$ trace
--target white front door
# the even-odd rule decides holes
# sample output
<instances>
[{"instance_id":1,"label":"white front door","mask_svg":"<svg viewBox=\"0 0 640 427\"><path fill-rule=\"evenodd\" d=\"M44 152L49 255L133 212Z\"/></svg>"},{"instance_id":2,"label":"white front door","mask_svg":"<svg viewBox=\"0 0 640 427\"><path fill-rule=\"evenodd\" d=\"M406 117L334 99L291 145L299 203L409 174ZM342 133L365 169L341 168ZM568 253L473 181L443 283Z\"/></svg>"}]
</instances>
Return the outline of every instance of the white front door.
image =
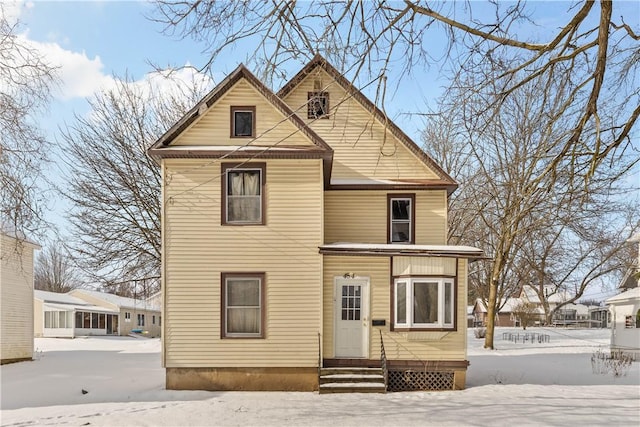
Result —
<instances>
[{"instance_id":1,"label":"white front door","mask_svg":"<svg viewBox=\"0 0 640 427\"><path fill-rule=\"evenodd\" d=\"M368 316L369 290L369 278L359 278L349 279L338 277L335 281L335 307L334 311L335 327L335 357L352 358L364 358L368 357L369 322Z\"/></svg>"}]
</instances>

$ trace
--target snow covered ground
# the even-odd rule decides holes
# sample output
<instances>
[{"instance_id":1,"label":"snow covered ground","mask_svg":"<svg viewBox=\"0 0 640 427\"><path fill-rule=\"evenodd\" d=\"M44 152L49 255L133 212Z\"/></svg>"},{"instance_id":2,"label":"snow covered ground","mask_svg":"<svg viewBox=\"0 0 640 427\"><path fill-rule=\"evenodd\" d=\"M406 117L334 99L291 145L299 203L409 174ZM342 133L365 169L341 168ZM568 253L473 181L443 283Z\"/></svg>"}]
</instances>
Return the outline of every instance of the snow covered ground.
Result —
<instances>
[{"instance_id":1,"label":"snow covered ground","mask_svg":"<svg viewBox=\"0 0 640 427\"><path fill-rule=\"evenodd\" d=\"M1 399L0 422L1 426L60 425L152 426L161 425L285 426L356 425L360 426L407 425L606 425L640 426L640 363L634 363L626 377L592 374L590 357L597 348L607 349L609 330L535 329L531 332L541 332L550 335L549 343L514 342L502 339L502 332L523 332L515 329L496 329L496 351L482 349L483 340L475 339L471 330L468 343L470 365L467 376L467 389L463 391L320 395L315 393L164 391L164 372L160 365L160 340L122 337L98 337L73 339L36 339L36 360L0 367Z\"/></svg>"}]
</instances>

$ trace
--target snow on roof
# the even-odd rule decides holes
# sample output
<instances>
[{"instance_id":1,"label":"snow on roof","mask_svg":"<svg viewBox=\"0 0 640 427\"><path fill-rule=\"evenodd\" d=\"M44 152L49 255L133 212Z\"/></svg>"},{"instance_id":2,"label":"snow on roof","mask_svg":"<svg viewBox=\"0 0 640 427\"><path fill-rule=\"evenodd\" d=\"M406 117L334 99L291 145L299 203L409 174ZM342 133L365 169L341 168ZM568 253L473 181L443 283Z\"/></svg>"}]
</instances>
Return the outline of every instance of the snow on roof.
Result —
<instances>
[{"instance_id":1,"label":"snow on roof","mask_svg":"<svg viewBox=\"0 0 640 427\"><path fill-rule=\"evenodd\" d=\"M547 302L552 303L563 303L571 298L567 290L557 289L552 286L545 286L544 290L547 297ZM538 294L534 288L530 285L525 285L523 289L528 301L534 303L540 303L540 300Z\"/></svg>"},{"instance_id":2,"label":"snow on roof","mask_svg":"<svg viewBox=\"0 0 640 427\"><path fill-rule=\"evenodd\" d=\"M209 146L211 145L198 146L192 145L184 146L172 145L174 146L163 147L162 151L238 151L271 151L269 152L278 151L307 151L319 148L314 146L286 147L278 147L259 145L219 145Z\"/></svg>"},{"instance_id":3,"label":"snow on roof","mask_svg":"<svg viewBox=\"0 0 640 427\"><path fill-rule=\"evenodd\" d=\"M119 312L116 310L112 310L110 309L89 304L84 305L68 304L48 303L44 302L43 307L45 311L49 311L45 309L52 309L58 311L72 311L70 310L79 311L105 313L112 313L116 314Z\"/></svg>"},{"instance_id":4,"label":"snow on roof","mask_svg":"<svg viewBox=\"0 0 640 427\"><path fill-rule=\"evenodd\" d=\"M636 287L628 290L610 298L605 301L606 304L615 304L628 302L628 301L640 299L640 287Z\"/></svg>"},{"instance_id":5,"label":"snow on roof","mask_svg":"<svg viewBox=\"0 0 640 427\"><path fill-rule=\"evenodd\" d=\"M326 244L319 247L322 253L331 252L379 253L387 254L412 255L443 256L478 258L483 257L483 250L469 246L441 245L425 245L403 244L376 244L360 243L338 242L336 243Z\"/></svg>"},{"instance_id":6,"label":"snow on roof","mask_svg":"<svg viewBox=\"0 0 640 427\"><path fill-rule=\"evenodd\" d=\"M73 296L66 293L58 293L46 291L38 290L34 290L34 298L42 301L46 303L69 304L79 306L91 306L91 304L79 298Z\"/></svg>"},{"instance_id":7,"label":"snow on roof","mask_svg":"<svg viewBox=\"0 0 640 427\"><path fill-rule=\"evenodd\" d=\"M498 306L502 306L498 313L511 313L524 301L520 298L506 298L508 299L503 299L499 302ZM486 313L487 309L484 302L481 298L477 298L476 302L479 312ZM536 307L534 312L539 313L543 313L543 311L540 307Z\"/></svg>"},{"instance_id":8,"label":"snow on roof","mask_svg":"<svg viewBox=\"0 0 640 427\"><path fill-rule=\"evenodd\" d=\"M144 308L151 310L154 310L154 307L150 306L144 299L136 299L125 297L120 296L113 294L96 291L97 290L78 289L77 292L81 293L85 293L96 298L102 299L104 301L115 305L121 308L135 308L139 309Z\"/></svg>"}]
</instances>

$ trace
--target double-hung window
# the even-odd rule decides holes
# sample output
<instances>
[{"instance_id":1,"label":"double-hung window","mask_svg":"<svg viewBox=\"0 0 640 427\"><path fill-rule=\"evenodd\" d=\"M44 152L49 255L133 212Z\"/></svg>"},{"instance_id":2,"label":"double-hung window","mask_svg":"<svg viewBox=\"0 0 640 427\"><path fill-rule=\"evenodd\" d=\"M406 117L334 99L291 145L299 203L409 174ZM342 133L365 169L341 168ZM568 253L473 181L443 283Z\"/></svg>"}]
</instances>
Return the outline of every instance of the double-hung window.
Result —
<instances>
[{"instance_id":1,"label":"double-hung window","mask_svg":"<svg viewBox=\"0 0 640 427\"><path fill-rule=\"evenodd\" d=\"M415 194L404 194L394 195L390 194L388 197L388 243L414 243L415 225Z\"/></svg>"},{"instance_id":2,"label":"double-hung window","mask_svg":"<svg viewBox=\"0 0 640 427\"><path fill-rule=\"evenodd\" d=\"M260 224L265 225L264 205L264 195L265 175L266 167L265 163L248 163L244 164L223 164L222 167L224 175L222 193L223 191L223 201L222 224L245 225Z\"/></svg>"},{"instance_id":3,"label":"double-hung window","mask_svg":"<svg viewBox=\"0 0 640 427\"><path fill-rule=\"evenodd\" d=\"M255 133L256 125L255 120L256 110L255 106L231 106L231 138L251 138L256 136L256 131Z\"/></svg>"},{"instance_id":4,"label":"double-hung window","mask_svg":"<svg viewBox=\"0 0 640 427\"><path fill-rule=\"evenodd\" d=\"M222 285L222 321L221 332L222 338L264 338L265 288L265 273L222 273L221 281Z\"/></svg>"},{"instance_id":5,"label":"double-hung window","mask_svg":"<svg viewBox=\"0 0 640 427\"><path fill-rule=\"evenodd\" d=\"M449 278L395 278L394 283L394 327L398 329L454 329L455 303L454 280Z\"/></svg>"}]
</instances>

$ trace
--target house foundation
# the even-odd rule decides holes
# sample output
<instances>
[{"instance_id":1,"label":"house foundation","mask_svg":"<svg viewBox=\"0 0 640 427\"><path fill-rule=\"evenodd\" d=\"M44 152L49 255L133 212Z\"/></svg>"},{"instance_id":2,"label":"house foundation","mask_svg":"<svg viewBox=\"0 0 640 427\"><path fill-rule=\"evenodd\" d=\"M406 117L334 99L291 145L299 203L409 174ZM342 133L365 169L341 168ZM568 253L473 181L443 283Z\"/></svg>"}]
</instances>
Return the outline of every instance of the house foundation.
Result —
<instances>
[{"instance_id":1,"label":"house foundation","mask_svg":"<svg viewBox=\"0 0 640 427\"><path fill-rule=\"evenodd\" d=\"M174 390L240 391L318 391L318 368L311 368L166 368L166 388Z\"/></svg>"}]
</instances>

